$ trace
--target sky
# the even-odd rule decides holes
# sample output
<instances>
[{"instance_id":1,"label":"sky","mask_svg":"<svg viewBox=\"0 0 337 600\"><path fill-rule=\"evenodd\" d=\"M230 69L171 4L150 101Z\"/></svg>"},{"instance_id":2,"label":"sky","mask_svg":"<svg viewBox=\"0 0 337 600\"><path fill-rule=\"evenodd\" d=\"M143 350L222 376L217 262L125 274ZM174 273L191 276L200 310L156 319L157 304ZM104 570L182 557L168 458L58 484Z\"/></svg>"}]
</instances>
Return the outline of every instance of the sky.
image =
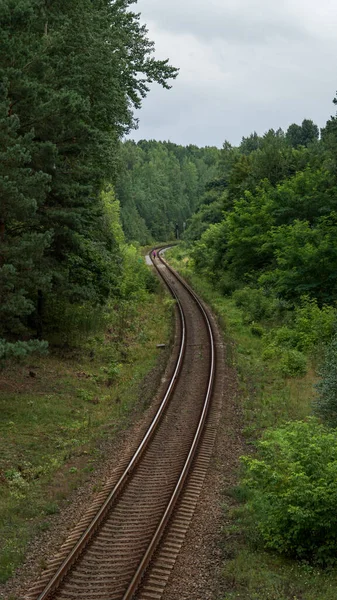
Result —
<instances>
[{"instance_id":1,"label":"sky","mask_svg":"<svg viewBox=\"0 0 337 600\"><path fill-rule=\"evenodd\" d=\"M132 5L132 10L141 13L141 22L147 25L149 38L155 42L155 57L160 60L169 58L172 65L180 68L178 78L172 82L172 89L164 90L157 83L153 85L141 109L134 114L139 120L139 129L131 133L130 137L136 140L143 139L169 140L182 145L193 144L200 146L221 146L225 140L237 146L243 137L255 131L260 135L270 129L286 129L293 122L300 124L304 118L311 119L321 128L336 110L332 103L337 87L337 0L138 0L137 5Z\"/></svg>"}]
</instances>

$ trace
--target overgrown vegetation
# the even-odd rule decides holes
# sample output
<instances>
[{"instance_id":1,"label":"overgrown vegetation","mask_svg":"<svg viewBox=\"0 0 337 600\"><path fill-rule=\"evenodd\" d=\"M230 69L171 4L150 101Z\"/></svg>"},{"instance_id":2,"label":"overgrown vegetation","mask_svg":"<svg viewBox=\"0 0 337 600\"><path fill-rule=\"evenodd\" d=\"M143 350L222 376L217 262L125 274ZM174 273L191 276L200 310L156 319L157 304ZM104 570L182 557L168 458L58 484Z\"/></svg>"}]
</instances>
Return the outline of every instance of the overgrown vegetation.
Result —
<instances>
[{"instance_id":1,"label":"overgrown vegetation","mask_svg":"<svg viewBox=\"0 0 337 600\"><path fill-rule=\"evenodd\" d=\"M246 512L258 530L265 546L282 554L306 560L319 566L334 565L337 559L337 524L335 507L337 496L337 432L332 429L327 429L313 419L306 422L296 421L266 432L258 443L256 455L243 458L244 470L243 486L247 493Z\"/></svg>"},{"instance_id":2,"label":"overgrown vegetation","mask_svg":"<svg viewBox=\"0 0 337 600\"><path fill-rule=\"evenodd\" d=\"M104 319L99 311L100 319L92 321L92 312L79 311L66 315L67 334L63 329L54 340L53 349L47 357L28 356L24 359L7 361L0 373L0 486L0 582L5 582L25 556L26 547L33 535L50 527L52 516L59 512L73 489L83 482L96 468L99 460L103 458L108 444L114 440L118 431L128 426L132 416L144 410L152 398L166 362L166 354L158 356L157 343L166 343L169 347L172 319L172 304L158 286L156 280L134 249L127 248L128 282L125 301L105 307ZM156 290L155 294L146 290L145 283ZM141 383L150 371L151 381L147 377L147 384ZM156 366L157 377L153 371Z\"/></svg>"},{"instance_id":3,"label":"overgrown vegetation","mask_svg":"<svg viewBox=\"0 0 337 600\"><path fill-rule=\"evenodd\" d=\"M301 126L292 124L287 132L270 130L262 138L253 133L236 148L225 142L219 160L217 178L209 186L212 191L212 202L207 192L186 232L191 271L204 277L224 296L231 299L240 310L244 324L259 341L263 366L285 378L303 377L313 369L321 373L322 378L315 392L316 397L303 416L309 416L314 410L327 426L336 427L336 370L334 365L337 316L336 303L337 246L336 241L337 190L336 167L336 118L332 117L319 137L319 130L310 120L304 120ZM294 556L325 565L333 561L334 543L328 531L328 524L331 520L331 536L335 535L328 490L333 494L329 473L333 471L334 458L328 459L327 471L321 468L319 458L327 439L332 443L334 433L318 427L312 435L312 443L316 451L307 450L312 473L320 473L319 481L309 480L305 465L291 458L304 441L304 433L314 426L308 422L285 426L283 421L276 430L276 418L272 431L264 433L263 441L257 444L257 458L246 458L246 482L252 494L246 505L264 546L281 554ZM289 460L289 470L282 471L280 463L287 460L286 452ZM318 503L322 520L308 500ZM269 455L264 453L269 439ZM210 206L214 216L210 220ZM219 215L219 203L223 211Z\"/></svg>"},{"instance_id":4,"label":"overgrown vegetation","mask_svg":"<svg viewBox=\"0 0 337 600\"><path fill-rule=\"evenodd\" d=\"M258 458L254 450L255 441L264 435L281 436L286 423L294 422L294 428L306 427L306 421L311 414L313 404L316 400L317 366L321 364L321 351L329 334L332 319L324 317L329 311L319 309L316 302L305 298L296 310L296 317L288 302L278 301L263 294L261 307L261 297L247 294L235 297L218 289L204 276L197 274L188 250L180 246L166 254L170 261L186 277L213 308L223 328L227 350L227 360L236 367L239 375L241 391L239 401L243 411L243 434L253 454L248 454L247 460ZM223 572L224 600L292 600L296 598L306 600L333 600L337 578L335 571L314 563L317 557L309 551L305 559L296 560L271 549L264 550L263 538L257 527L257 512L245 509L249 498L247 487L243 485L243 472L238 487L232 490L224 489L223 553L225 558ZM301 353L305 361L305 373L289 373L281 369L278 355L266 356L265 351L273 340L273 336L284 327L290 330L296 341L303 340L304 348ZM278 489L268 486L262 486L261 496L273 496L280 506L287 498L287 472L280 468L285 494L278 496ZM317 340L322 321L330 326L322 330L322 339L317 343L311 340ZM329 505L317 507L317 502L310 512L328 510ZM294 490L293 495L294 503L303 501L304 494L298 496ZM314 445L320 446L320 426ZM320 484L317 480L316 497L320 497ZM274 463L270 460L266 468L271 470ZM297 482L295 469L293 481L294 489ZM309 508L311 495L306 494ZM312 313L316 314L317 324L312 318ZM326 564L331 564L332 560L326 557ZM258 484L258 479L253 479L253 486ZM290 528L285 527L285 531L290 535ZM275 447L276 461L278 448L275 443ZM297 464L297 474L302 465ZM296 451L290 444L290 452ZM260 320L255 320L258 311ZM288 469L284 459L284 470ZM328 491L328 477L325 484Z\"/></svg>"}]
</instances>

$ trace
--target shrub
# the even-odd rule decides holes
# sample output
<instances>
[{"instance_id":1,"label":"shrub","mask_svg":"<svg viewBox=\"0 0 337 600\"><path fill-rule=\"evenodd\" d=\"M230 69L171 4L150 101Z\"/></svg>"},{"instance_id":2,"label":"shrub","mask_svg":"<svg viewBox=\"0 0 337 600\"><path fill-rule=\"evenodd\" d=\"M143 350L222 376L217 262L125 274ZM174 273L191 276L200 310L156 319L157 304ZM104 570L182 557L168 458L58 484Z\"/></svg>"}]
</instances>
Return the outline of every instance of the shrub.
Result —
<instances>
[{"instance_id":1,"label":"shrub","mask_svg":"<svg viewBox=\"0 0 337 600\"><path fill-rule=\"evenodd\" d=\"M301 305L295 308L290 325L272 329L265 337L266 347L264 353L264 358L270 358L279 357L281 360L281 370L285 375L304 374L306 369L305 365L306 361L302 353L303 352L313 353L322 348L325 343L330 340L335 328L336 316L336 311L333 307L326 305L320 308L315 300L305 296L301 300Z\"/></svg>"},{"instance_id":2,"label":"shrub","mask_svg":"<svg viewBox=\"0 0 337 600\"><path fill-rule=\"evenodd\" d=\"M302 559L325 566L337 562L337 431L327 429L313 418L306 422L299 421L287 424L277 429L267 431L257 446L257 455L241 458L244 465L244 485L248 494L248 498L245 509L262 539L265 547L286 555Z\"/></svg>"},{"instance_id":3,"label":"shrub","mask_svg":"<svg viewBox=\"0 0 337 600\"><path fill-rule=\"evenodd\" d=\"M123 299L138 299L145 298L148 290L153 292L156 288L156 284L154 276L146 265L142 256L141 256L137 247L132 245L125 245L123 248L123 277L120 286L120 292Z\"/></svg>"},{"instance_id":4,"label":"shrub","mask_svg":"<svg viewBox=\"0 0 337 600\"><path fill-rule=\"evenodd\" d=\"M47 354L48 350L48 342L46 341L35 340L23 341L19 341L12 343L8 342L0 337L0 360L3 361L9 358L14 358L18 359L23 358L32 353Z\"/></svg>"},{"instance_id":5,"label":"shrub","mask_svg":"<svg viewBox=\"0 0 337 600\"><path fill-rule=\"evenodd\" d=\"M269 345L274 346L278 348L297 348L298 342L298 337L297 332L289 327L284 325L280 327L272 329L266 337L266 341Z\"/></svg>"},{"instance_id":6,"label":"shrub","mask_svg":"<svg viewBox=\"0 0 337 600\"><path fill-rule=\"evenodd\" d=\"M319 307L316 299L312 299L307 296L302 297L300 306L295 308L294 327L297 338L297 350L313 350L319 344L326 343L330 341L335 329L336 319L336 311L334 307L327 305L323 305L322 308Z\"/></svg>"},{"instance_id":7,"label":"shrub","mask_svg":"<svg viewBox=\"0 0 337 600\"><path fill-rule=\"evenodd\" d=\"M320 372L321 380L317 385L318 395L314 409L329 425L336 427L337 425L337 335L335 335L332 340L331 344L326 348L325 355L325 360Z\"/></svg>"},{"instance_id":8,"label":"shrub","mask_svg":"<svg viewBox=\"0 0 337 600\"><path fill-rule=\"evenodd\" d=\"M247 287L234 291L233 296L236 305L244 311L245 315L249 322L256 321L260 321L263 319L269 319L274 315L277 309L277 302L275 298L267 296L263 290L249 287Z\"/></svg>"},{"instance_id":9,"label":"shrub","mask_svg":"<svg viewBox=\"0 0 337 600\"><path fill-rule=\"evenodd\" d=\"M267 360L272 359L278 359L279 370L282 375L286 377L300 376L305 374L307 370L307 358L303 353L293 348L284 347L275 340L268 344L263 353L263 358Z\"/></svg>"},{"instance_id":10,"label":"shrub","mask_svg":"<svg viewBox=\"0 0 337 600\"><path fill-rule=\"evenodd\" d=\"M262 337L264 334L264 330L262 326L253 322L250 328L251 334L257 337Z\"/></svg>"},{"instance_id":11,"label":"shrub","mask_svg":"<svg viewBox=\"0 0 337 600\"><path fill-rule=\"evenodd\" d=\"M225 272L221 274L220 279L217 280L217 283L219 291L225 296L230 296L238 287L238 283L236 279L227 271L225 271Z\"/></svg>"},{"instance_id":12,"label":"shrub","mask_svg":"<svg viewBox=\"0 0 337 600\"><path fill-rule=\"evenodd\" d=\"M283 351L280 361L280 371L284 376L288 377L305 375L307 368L307 360L305 355L297 350L293 349Z\"/></svg>"}]
</instances>

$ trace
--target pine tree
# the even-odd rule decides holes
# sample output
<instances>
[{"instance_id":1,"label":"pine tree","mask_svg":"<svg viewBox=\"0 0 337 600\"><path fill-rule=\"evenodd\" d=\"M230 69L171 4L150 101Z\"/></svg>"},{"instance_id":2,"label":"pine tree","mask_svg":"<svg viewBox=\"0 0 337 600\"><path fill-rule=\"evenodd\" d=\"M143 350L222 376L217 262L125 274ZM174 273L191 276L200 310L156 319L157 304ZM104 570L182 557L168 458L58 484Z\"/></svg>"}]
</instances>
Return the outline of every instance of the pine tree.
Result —
<instances>
[{"instance_id":1,"label":"pine tree","mask_svg":"<svg viewBox=\"0 0 337 600\"><path fill-rule=\"evenodd\" d=\"M167 80L176 76L177 70L164 61L152 59L153 43L148 40L146 27L140 25L139 16L130 10L133 0L5 0L0 4L0 41L2 49L0 59L1 103L0 130L2 154L0 224L0 291L3 322L1 335L43 335L43 305L50 295L68 302L88 301L95 304L104 302L111 293L118 293L118 265L120 261L118 241L112 239L111 232L103 234L99 227L106 215L100 192L106 181L113 181L116 175L119 139L134 126L133 107L139 107L153 80L168 88Z\"/></svg>"}]
</instances>

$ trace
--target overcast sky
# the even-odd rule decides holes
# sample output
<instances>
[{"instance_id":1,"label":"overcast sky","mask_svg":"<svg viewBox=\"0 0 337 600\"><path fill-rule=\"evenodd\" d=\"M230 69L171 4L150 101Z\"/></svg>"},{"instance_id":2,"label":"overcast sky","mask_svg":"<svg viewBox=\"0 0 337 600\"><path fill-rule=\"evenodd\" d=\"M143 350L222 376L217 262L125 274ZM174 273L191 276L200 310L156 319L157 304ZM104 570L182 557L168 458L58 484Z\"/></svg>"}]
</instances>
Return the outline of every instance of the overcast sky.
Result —
<instances>
[{"instance_id":1,"label":"overcast sky","mask_svg":"<svg viewBox=\"0 0 337 600\"><path fill-rule=\"evenodd\" d=\"M337 88L337 0L139 0L131 9L142 14L141 20L147 24L150 39L156 43L156 55L158 59L170 58L171 63L181 70L170 91L164 90L157 84L153 86L141 109L136 115L139 119L139 129L130 136L136 140L143 139L169 140L180 144L215 145L221 147L225 139L235 144L255 130L260 134L271 128L287 128L292 122L301 123L304 118L313 119L321 128L335 111L332 101Z\"/></svg>"}]
</instances>

